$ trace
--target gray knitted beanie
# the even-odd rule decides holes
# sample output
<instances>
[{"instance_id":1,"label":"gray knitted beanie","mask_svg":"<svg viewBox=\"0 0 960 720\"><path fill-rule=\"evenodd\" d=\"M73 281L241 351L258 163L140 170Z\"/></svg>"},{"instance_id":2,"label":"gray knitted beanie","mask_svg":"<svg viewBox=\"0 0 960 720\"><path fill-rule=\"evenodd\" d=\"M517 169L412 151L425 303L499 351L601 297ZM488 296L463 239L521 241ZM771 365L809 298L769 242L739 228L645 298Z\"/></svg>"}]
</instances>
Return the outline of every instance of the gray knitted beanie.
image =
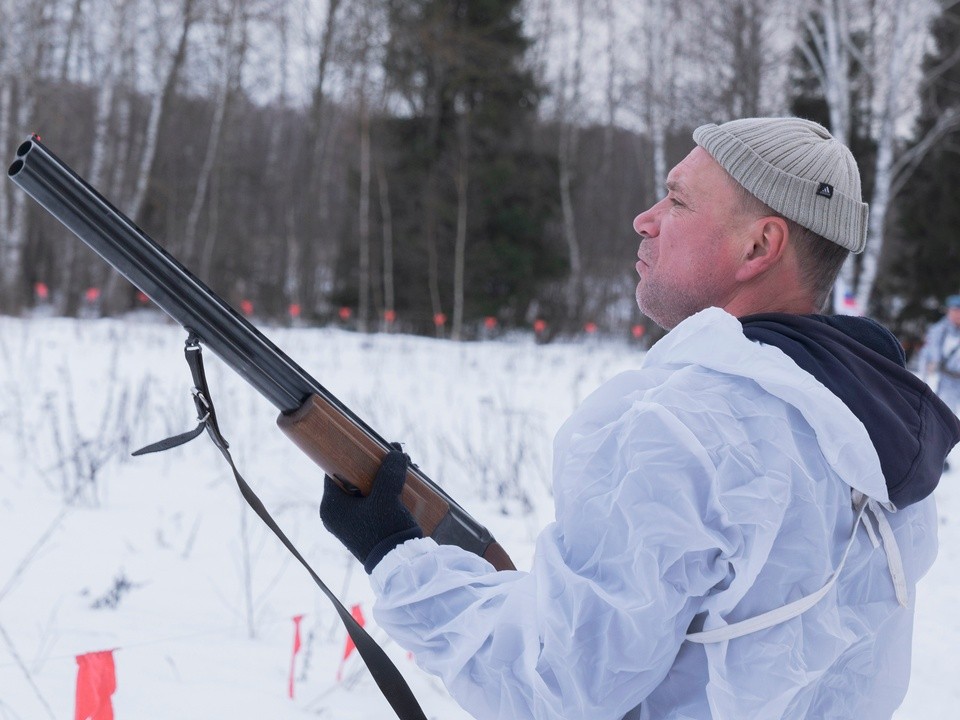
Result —
<instances>
[{"instance_id":1,"label":"gray knitted beanie","mask_svg":"<svg viewBox=\"0 0 960 720\"><path fill-rule=\"evenodd\" d=\"M710 124L699 127L693 133L693 140L708 152L737 182L758 199L783 216L855 253L862 252L866 242L868 205L862 201L859 171L850 150L831 136L825 128L814 122L797 118L754 118L735 120L720 125Z\"/></svg>"}]
</instances>

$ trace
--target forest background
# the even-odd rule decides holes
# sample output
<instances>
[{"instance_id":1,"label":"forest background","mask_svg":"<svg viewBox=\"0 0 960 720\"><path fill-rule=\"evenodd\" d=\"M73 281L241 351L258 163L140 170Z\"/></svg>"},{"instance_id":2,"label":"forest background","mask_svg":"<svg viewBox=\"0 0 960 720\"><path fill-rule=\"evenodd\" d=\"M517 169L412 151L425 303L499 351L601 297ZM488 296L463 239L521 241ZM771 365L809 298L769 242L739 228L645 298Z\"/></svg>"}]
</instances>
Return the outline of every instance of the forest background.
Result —
<instances>
[{"instance_id":1,"label":"forest background","mask_svg":"<svg viewBox=\"0 0 960 720\"><path fill-rule=\"evenodd\" d=\"M888 323L910 350L948 295L960 291L960 154L960 10L957 0L475 0L0 0L0 146L12 162L16 147L32 132L219 293L250 316L302 324L342 323L361 330L392 329L467 339L498 329L537 325L543 338L578 333L586 326L614 335L653 327L635 310L633 216L661 196L666 171L693 147L689 133L700 124L747 116L794 114L820 121L855 151L870 211L868 250L846 266L833 302L840 311L863 311ZM19 315L39 305L63 315L118 315L146 301L8 181L0 185L0 312Z\"/></svg>"}]
</instances>

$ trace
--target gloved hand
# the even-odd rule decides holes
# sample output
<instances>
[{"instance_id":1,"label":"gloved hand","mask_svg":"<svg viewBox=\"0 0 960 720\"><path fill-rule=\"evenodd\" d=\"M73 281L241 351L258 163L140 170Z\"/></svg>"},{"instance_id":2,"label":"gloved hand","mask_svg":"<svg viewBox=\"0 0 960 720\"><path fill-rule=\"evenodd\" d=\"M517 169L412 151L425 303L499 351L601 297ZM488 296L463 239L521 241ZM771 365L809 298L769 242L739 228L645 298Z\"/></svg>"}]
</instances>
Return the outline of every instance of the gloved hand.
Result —
<instances>
[{"instance_id":1,"label":"gloved hand","mask_svg":"<svg viewBox=\"0 0 960 720\"><path fill-rule=\"evenodd\" d=\"M422 537L423 533L413 516L400 500L400 496L410 458L398 449L394 449L385 456L375 478L371 493L366 497L345 493L329 476L325 477L324 493L320 507L320 516L325 527L341 541L364 566L368 575L388 552L407 540Z\"/></svg>"}]
</instances>

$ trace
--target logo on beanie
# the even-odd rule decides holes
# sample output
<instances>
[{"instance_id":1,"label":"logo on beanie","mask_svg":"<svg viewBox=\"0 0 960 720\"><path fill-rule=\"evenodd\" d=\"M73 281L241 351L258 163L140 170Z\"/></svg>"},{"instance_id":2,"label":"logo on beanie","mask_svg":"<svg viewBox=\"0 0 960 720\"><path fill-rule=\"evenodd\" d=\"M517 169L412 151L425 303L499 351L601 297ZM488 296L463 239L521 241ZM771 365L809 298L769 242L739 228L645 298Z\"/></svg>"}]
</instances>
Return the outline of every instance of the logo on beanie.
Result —
<instances>
[{"instance_id":1,"label":"logo on beanie","mask_svg":"<svg viewBox=\"0 0 960 720\"><path fill-rule=\"evenodd\" d=\"M817 195L824 197L828 199L832 198L834 192L834 188L830 184L824 183L820 183L816 192Z\"/></svg>"}]
</instances>

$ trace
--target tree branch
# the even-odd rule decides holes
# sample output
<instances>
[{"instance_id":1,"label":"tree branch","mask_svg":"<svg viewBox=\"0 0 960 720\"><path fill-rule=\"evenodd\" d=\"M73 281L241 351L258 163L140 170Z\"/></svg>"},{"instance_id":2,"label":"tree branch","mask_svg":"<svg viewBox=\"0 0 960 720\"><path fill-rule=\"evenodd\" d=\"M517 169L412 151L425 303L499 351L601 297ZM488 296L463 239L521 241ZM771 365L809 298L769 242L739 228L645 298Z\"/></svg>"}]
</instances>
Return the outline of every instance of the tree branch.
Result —
<instances>
[{"instance_id":1,"label":"tree branch","mask_svg":"<svg viewBox=\"0 0 960 720\"><path fill-rule=\"evenodd\" d=\"M44 697L39 688L34 681L29 671L19 655L11 639L1 624L0 624L0 634L3 638L11 655L23 673L40 702L46 710L51 720L56 720L56 716L52 709Z\"/></svg>"},{"instance_id":2,"label":"tree branch","mask_svg":"<svg viewBox=\"0 0 960 720\"><path fill-rule=\"evenodd\" d=\"M956 108L950 108L941 114L936 123L924 136L921 140L899 157L891 169L894 179L891 184L890 197L895 197L907 183L919 164L933 146L953 131L960 127L960 111Z\"/></svg>"}]
</instances>

